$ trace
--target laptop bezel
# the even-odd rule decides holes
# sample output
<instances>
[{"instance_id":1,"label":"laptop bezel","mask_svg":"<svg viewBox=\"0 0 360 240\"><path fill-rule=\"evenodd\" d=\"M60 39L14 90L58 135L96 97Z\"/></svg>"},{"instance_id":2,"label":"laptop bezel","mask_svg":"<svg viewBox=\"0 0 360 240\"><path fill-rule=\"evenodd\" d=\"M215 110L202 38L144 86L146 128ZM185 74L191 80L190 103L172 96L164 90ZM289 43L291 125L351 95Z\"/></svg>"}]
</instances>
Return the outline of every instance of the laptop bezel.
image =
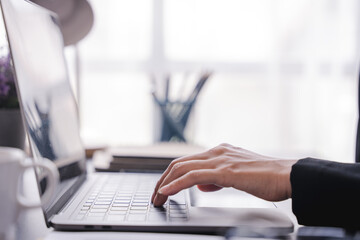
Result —
<instances>
[{"instance_id":1,"label":"laptop bezel","mask_svg":"<svg viewBox=\"0 0 360 240\"><path fill-rule=\"evenodd\" d=\"M60 196L54 196L53 203L46 210L43 206L42 210L45 218L46 225L49 227L51 226L51 218L63 208L71 199L74 193L78 191L82 184L86 181L87 175L87 170L85 167L82 174L72 179L72 183L66 183L70 187L64 190ZM8 44L9 52L13 66L14 81L15 83L17 95L18 98L22 121L25 131L26 137L26 141L25 145L29 146L29 152L30 156L34 157L33 151L34 147L32 142L30 140L30 136L29 132L27 128L26 120L24 114L25 110L23 105L22 96L20 92L19 87L17 72L17 67L14 58L13 50L12 45L9 34L5 11L3 7L3 2L8 0L0 0L0 9L5 30L7 43ZM31 4L42 9L44 11L50 16L55 19L59 22L56 14L28 0L21 0L29 4ZM41 195L40 179L35 168L34 169L35 176L38 188L39 195ZM86 158L78 160L86 162ZM73 95L73 92L70 93ZM64 58L65 61L65 55Z\"/></svg>"}]
</instances>

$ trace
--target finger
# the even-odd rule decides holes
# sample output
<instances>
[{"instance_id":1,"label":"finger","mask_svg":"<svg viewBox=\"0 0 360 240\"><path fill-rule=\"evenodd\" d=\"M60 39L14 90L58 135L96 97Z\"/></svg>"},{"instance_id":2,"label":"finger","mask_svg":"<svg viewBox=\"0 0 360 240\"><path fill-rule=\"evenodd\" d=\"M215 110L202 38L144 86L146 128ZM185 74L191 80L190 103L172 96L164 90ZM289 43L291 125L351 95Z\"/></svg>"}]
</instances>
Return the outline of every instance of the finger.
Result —
<instances>
[{"instance_id":1,"label":"finger","mask_svg":"<svg viewBox=\"0 0 360 240\"><path fill-rule=\"evenodd\" d=\"M203 184L201 185L197 185L198 189L204 192L210 192L217 191L223 188L223 187L212 184Z\"/></svg>"},{"instance_id":2,"label":"finger","mask_svg":"<svg viewBox=\"0 0 360 240\"><path fill-rule=\"evenodd\" d=\"M164 186L168 184L174 180L182 176L190 171L201 169L211 169L215 167L213 163L211 161L205 160L192 160L190 161L180 162L175 164L171 169L169 173L164 179L158 188L159 189ZM165 202L167 198L167 196L159 194L157 193L159 192L154 192L154 201L152 202Z\"/></svg>"},{"instance_id":3,"label":"finger","mask_svg":"<svg viewBox=\"0 0 360 240\"><path fill-rule=\"evenodd\" d=\"M155 195L154 200L152 201L154 206L156 207L160 207L161 206L167 201L168 197L167 195L164 195L158 192Z\"/></svg>"},{"instance_id":4,"label":"finger","mask_svg":"<svg viewBox=\"0 0 360 240\"><path fill-rule=\"evenodd\" d=\"M179 192L184 189L191 187L198 184L216 184L216 179L217 171L213 169L203 169L199 170L191 171L184 175L165 186L160 189L159 190L159 194L162 195L168 196L173 195ZM161 201L164 199L155 199L154 204L156 206L162 205L164 202Z\"/></svg>"},{"instance_id":5,"label":"finger","mask_svg":"<svg viewBox=\"0 0 360 240\"><path fill-rule=\"evenodd\" d=\"M174 165L167 176L164 179L162 183L159 187L160 188L168 184L174 180L178 178L191 171L202 169L214 169L215 167L215 163L210 160L190 160L192 161L181 162Z\"/></svg>"},{"instance_id":6,"label":"finger","mask_svg":"<svg viewBox=\"0 0 360 240\"><path fill-rule=\"evenodd\" d=\"M233 146L229 144L220 144L220 145L206 151L205 152L193 155L186 156L176 159L172 161L159 180L156 185L153 193L151 198L151 202L154 202L154 200L159 189L162 184L162 183L171 170L174 165L178 163L193 160L203 160L207 159L224 154L224 152L229 151L229 148L232 148Z\"/></svg>"},{"instance_id":7,"label":"finger","mask_svg":"<svg viewBox=\"0 0 360 240\"><path fill-rule=\"evenodd\" d=\"M152 195L151 201L153 202L156 194L157 193L159 188L163 181L169 173L174 165L178 163L183 162L194 160L203 160L208 158L208 156L207 152L203 152L203 153L196 154L182 157L174 160L172 161L162 175L158 181L155 187L154 191Z\"/></svg>"}]
</instances>

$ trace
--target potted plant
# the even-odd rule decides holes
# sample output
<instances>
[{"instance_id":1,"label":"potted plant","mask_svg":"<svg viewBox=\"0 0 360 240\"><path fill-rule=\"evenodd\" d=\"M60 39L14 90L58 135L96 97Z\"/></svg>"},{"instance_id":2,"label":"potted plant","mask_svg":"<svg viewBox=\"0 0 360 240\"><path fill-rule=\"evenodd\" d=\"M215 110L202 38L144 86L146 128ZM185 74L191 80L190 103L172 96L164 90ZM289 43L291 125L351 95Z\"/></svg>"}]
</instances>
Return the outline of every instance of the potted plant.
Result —
<instances>
[{"instance_id":1,"label":"potted plant","mask_svg":"<svg viewBox=\"0 0 360 240\"><path fill-rule=\"evenodd\" d=\"M25 141L25 134L20 111L15 82L14 72L10 54L7 48L1 48L0 55L0 146L6 146L19 148L23 149Z\"/></svg>"}]
</instances>

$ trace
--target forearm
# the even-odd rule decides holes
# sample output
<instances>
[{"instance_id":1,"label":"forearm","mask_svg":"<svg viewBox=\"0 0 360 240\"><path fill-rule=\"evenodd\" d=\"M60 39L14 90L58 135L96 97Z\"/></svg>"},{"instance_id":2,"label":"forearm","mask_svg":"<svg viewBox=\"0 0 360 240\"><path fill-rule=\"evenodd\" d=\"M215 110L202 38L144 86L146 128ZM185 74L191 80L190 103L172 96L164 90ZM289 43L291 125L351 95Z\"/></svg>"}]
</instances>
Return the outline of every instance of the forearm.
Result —
<instances>
[{"instance_id":1,"label":"forearm","mask_svg":"<svg viewBox=\"0 0 360 240\"><path fill-rule=\"evenodd\" d=\"M360 229L360 223L357 219L360 215L360 164L349 164L333 162L315 159L307 158L298 161L292 168L290 179L292 190L292 197L293 211L301 225L333 226Z\"/></svg>"}]
</instances>

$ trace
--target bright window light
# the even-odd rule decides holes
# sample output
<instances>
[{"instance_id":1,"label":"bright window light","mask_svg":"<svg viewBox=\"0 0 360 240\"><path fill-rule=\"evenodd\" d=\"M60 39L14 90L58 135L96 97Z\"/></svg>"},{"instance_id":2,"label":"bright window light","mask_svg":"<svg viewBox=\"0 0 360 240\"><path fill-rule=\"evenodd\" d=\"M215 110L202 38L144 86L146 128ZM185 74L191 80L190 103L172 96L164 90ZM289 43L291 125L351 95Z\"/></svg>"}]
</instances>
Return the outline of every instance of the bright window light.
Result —
<instances>
[{"instance_id":1,"label":"bright window light","mask_svg":"<svg viewBox=\"0 0 360 240\"><path fill-rule=\"evenodd\" d=\"M154 143L159 132L158 115L151 96L152 85L150 80L155 77L161 82L169 73L173 80L171 99L175 99L183 83L189 87L202 70L211 70L214 74L201 93L187 128L186 133L191 142L209 147L226 142L266 154L291 157L305 157L310 156L345 162L354 161L356 125L357 121L357 82L360 44L360 2L356 0L273 0L120 0L90 0L95 13L95 25L91 32L78 46L81 59L81 78L80 105L83 136L85 143L96 143L112 145L138 145Z\"/></svg>"}]
</instances>

